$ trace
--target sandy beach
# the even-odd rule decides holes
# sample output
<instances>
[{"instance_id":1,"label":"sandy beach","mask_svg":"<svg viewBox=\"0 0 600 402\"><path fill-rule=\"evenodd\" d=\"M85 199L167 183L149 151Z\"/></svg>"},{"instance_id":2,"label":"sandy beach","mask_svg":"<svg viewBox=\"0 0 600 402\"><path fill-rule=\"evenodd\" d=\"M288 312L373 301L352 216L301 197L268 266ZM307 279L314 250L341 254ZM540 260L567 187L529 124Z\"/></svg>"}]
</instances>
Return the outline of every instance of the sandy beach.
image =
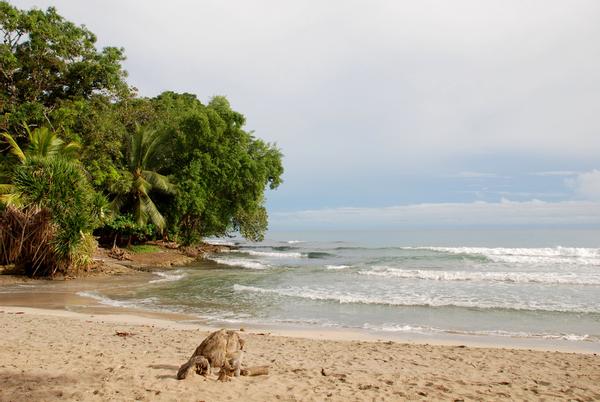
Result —
<instances>
[{"instance_id":1,"label":"sandy beach","mask_svg":"<svg viewBox=\"0 0 600 402\"><path fill-rule=\"evenodd\" d=\"M218 383L216 374L207 379L194 374L181 382L175 378L176 371L209 332L205 328L163 319L122 314L88 314L12 306L0 307L0 401L68 400L231 401L302 400L312 401L451 400L574 400L591 401L600 399L600 357L594 354L441 345L411 344L388 341L333 340L280 336L248 330L239 333L246 341L245 365L270 365L269 376L234 378L228 383ZM127 332L129 336L118 336L117 332Z\"/></svg>"}]
</instances>

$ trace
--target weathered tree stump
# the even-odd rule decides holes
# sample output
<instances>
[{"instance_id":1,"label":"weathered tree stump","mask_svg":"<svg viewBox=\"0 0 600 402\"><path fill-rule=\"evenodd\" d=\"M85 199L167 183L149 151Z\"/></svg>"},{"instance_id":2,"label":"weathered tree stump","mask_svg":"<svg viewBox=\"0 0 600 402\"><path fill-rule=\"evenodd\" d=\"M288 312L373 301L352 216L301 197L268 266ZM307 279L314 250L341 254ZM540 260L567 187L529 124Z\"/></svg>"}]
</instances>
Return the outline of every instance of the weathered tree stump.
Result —
<instances>
[{"instance_id":1,"label":"weathered tree stump","mask_svg":"<svg viewBox=\"0 0 600 402\"><path fill-rule=\"evenodd\" d=\"M202 342L196 349L188 361L181 366L177 375L177 379L184 379L192 368L195 368L197 374L208 376L213 368L220 368L221 372L219 378L223 381L227 381L221 377L229 377L234 374L238 376L240 372L240 368L242 359L244 342L235 331L228 331L223 329L212 333L206 338Z\"/></svg>"}]
</instances>

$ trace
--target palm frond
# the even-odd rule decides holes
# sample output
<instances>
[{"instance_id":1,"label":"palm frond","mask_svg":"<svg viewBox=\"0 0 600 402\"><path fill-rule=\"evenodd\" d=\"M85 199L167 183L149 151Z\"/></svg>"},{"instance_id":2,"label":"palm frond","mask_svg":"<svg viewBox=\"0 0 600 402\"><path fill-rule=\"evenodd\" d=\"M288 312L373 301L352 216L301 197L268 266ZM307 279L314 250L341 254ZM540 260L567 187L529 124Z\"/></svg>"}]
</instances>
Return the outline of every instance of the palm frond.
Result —
<instances>
[{"instance_id":1,"label":"palm frond","mask_svg":"<svg viewBox=\"0 0 600 402\"><path fill-rule=\"evenodd\" d=\"M14 190L14 185L10 184L0 184L0 194L8 194L13 192Z\"/></svg>"},{"instance_id":2,"label":"palm frond","mask_svg":"<svg viewBox=\"0 0 600 402\"><path fill-rule=\"evenodd\" d=\"M154 130L146 130L144 133L144 151L141 157L141 167L150 167L152 160L156 157L156 153L157 149L164 141L164 136L158 132Z\"/></svg>"},{"instance_id":3,"label":"palm frond","mask_svg":"<svg viewBox=\"0 0 600 402\"><path fill-rule=\"evenodd\" d=\"M148 217L144 209L144 204L142 201L142 197L138 197L134 205L134 216L136 223L140 225L144 225L147 223L147 219Z\"/></svg>"},{"instance_id":4,"label":"palm frond","mask_svg":"<svg viewBox=\"0 0 600 402\"><path fill-rule=\"evenodd\" d=\"M14 155L23 163L24 163L26 159L26 155L25 154L11 135L7 133L3 133L2 135L7 142L9 143L10 147L10 152Z\"/></svg>"},{"instance_id":5,"label":"palm frond","mask_svg":"<svg viewBox=\"0 0 600 402\"><path fill-rule=\"evenodd\" d=\"M30 142L28 149L28 153L42 157L55 157L63 148L64 141L46 127L34 129L32 132L29 132Z\"/></svg>"},{"instance_id":6,"label":"palm frond","mask_svg":"<svg viewBox=\"0 0 600 402\"><path fill-rule=\"evenodd\" d=\"M134 192L147 196L148 196L148 194L151 190L152 189L152 185L147 181L146 181L144 177L140 175L139 175L134 178L133 185Z\"/></svg>"},{"instance_id":7,"label":"palm frond","mask_svg":"<svg viewBox=\"0 0 600 402\"><path fill-rule=\"evenodd\" d=\"M130 135L127 140L127 162L129 170L132 172L139 166L140 154L140 150L142 147L142 137L139 128L135 132Z\"/></svg>"},{"instance_id":8,"label":"palm frond","mask_svg":"<svg viewBox=\"0 0 600 402\"><path fill-rule=\"evenodd\" d=\"M22 205L22 201L20 196L13 184L0 184L0 203L7 205L11 205L18 206Z\"/></svg>"},{"instance_id":9,"label":"palm frond","mask_svg":"<svg viewBox=\"0 0 600 402\"><path fill-rule=\"evenodd\" d=\"M111 201L109 204L109 208L114 214L118 214L125 202L125 195L123 194L117 194Z\"/></svg>"},{"instance_id":10,"label":"palm frond","mask_svg":"<svg viewBox=\"0 0 600 402\"><path fill-rule=\"evenodd\" d=\"M71 142L63 146L62 153L61 151L62 155L69 158L76 158L81 148L81 144L80 144L76 142Z\"/></svg>"},{"instance_id":11,"label":"palm frond","mask_svg":"<svg viewBox=\"0 0 600 402\"><path fill-rule=\"evenodd\" d=\"M8 206L9 205L16 206L14 207L19 207L23 206L23 200L20 194L16 192L12 192L8 193L4 193L0 194L0 203L1 203Z\"/></svg>"},{"instance_id":12,"label":"palm frond","mask_svg":"<svg viewBox=\"0 0 600 402\"><path fill-rule=\"evenodd\" d=\"M156 172L151 171L147 170L143 170L141 173L145 180L152 186L152 190L157 190L165 193L172 194L175 190L175 185L169 181L168 177L167 177Z\"/></svg>"},{"instance_id":13,"label":"palm frond","mask_svg":"<svg viewBox=\"0 0 600 402\"><path fill-rule=\"evenodd\" d=\"M148 220L149 219L161 232L164 228L166 223L164 217L161 215L153 201L147 196L140 197L141 209Z\"/></svg>"}]
</instances>

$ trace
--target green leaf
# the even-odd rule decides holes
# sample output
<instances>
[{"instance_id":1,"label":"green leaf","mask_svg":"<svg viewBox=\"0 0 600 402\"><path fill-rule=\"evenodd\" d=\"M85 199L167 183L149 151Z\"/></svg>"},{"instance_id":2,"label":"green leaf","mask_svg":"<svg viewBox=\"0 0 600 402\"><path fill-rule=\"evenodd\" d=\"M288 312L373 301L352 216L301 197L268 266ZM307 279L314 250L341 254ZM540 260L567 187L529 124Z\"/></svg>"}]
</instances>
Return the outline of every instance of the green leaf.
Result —
<instances>
[{"instance_id":1,"label":"green leaf","mask_svg":"<svg viewBox=\"0 0 600 402\"><path fill-rule=\"evenodd\" d=\"M7 133L3 133L2 135L7 142L9 143L10 147L10 152L18 158L21 162L25 162L26 158L25 154L11 135Z\"/></svg>"}]
</instances>

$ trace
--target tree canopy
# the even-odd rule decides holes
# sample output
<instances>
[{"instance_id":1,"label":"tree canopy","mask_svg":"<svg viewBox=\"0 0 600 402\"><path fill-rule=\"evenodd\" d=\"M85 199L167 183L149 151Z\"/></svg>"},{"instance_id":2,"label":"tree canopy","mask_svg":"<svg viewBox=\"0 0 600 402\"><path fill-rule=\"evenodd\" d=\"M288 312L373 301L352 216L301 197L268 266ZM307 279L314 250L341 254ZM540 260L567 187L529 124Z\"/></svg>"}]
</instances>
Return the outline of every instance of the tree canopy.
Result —
<instances>
[{"instance_id":1,"label":"tree canopy","mask_svg":"<svg viewBox=\"0 0 600 402\"><path fill-rule=\"evenodd\" d=\"M207 236L223 236L236 232L251 240L261 240L267 228L267 213L264 203L266 189L275 189L282 183L282 154L275 145L264 142L245 128L246 117L233 109L225 96L215 96L205 105L193 94L167 91L155 97L140 97L128 86L122 64L125 59L124 49L116 47L96 48L96 36L86 28L65 20L55 8L20 10L5 1L0 1L0 129L2 144L0 151L0 195L15 187L29 203L50 210L56 224L86 233L97 231L137 234L144 238L164 236L185 244L194 244ZM55 174L66 184L89 194L69 201L66 189L59 187L44 188L40 180ZM103 199L111 203L113 212L102 219L93 218L91 201ZM70 215L63 214L65 204L83 214L81 226L71 226Z\"/></svg>"},{"instance_id":2,"label":"tree canopy","mask_svg":"<svg viewBox=\"0 0 600 402\"><path fill-rule=\"evenodd\" d=\"M20 126L25 120L31 125L46 124L49 120L59 126L62 115L71 113L72 102L90 98L95 95L101 95L115 99L123 98L129 94L129 89L125 81L126 74L120 63L125 59L123 48L107 47L100 51L95 48L96 36L86 28L67 21L52 7L44 11L36 9L22 12L4 0L0 4L0 29L3 39L0 49L0 112L2 116L0 123L0 129L11 132L18 136L22 134Z\"/></svg>"}]
</instances>

